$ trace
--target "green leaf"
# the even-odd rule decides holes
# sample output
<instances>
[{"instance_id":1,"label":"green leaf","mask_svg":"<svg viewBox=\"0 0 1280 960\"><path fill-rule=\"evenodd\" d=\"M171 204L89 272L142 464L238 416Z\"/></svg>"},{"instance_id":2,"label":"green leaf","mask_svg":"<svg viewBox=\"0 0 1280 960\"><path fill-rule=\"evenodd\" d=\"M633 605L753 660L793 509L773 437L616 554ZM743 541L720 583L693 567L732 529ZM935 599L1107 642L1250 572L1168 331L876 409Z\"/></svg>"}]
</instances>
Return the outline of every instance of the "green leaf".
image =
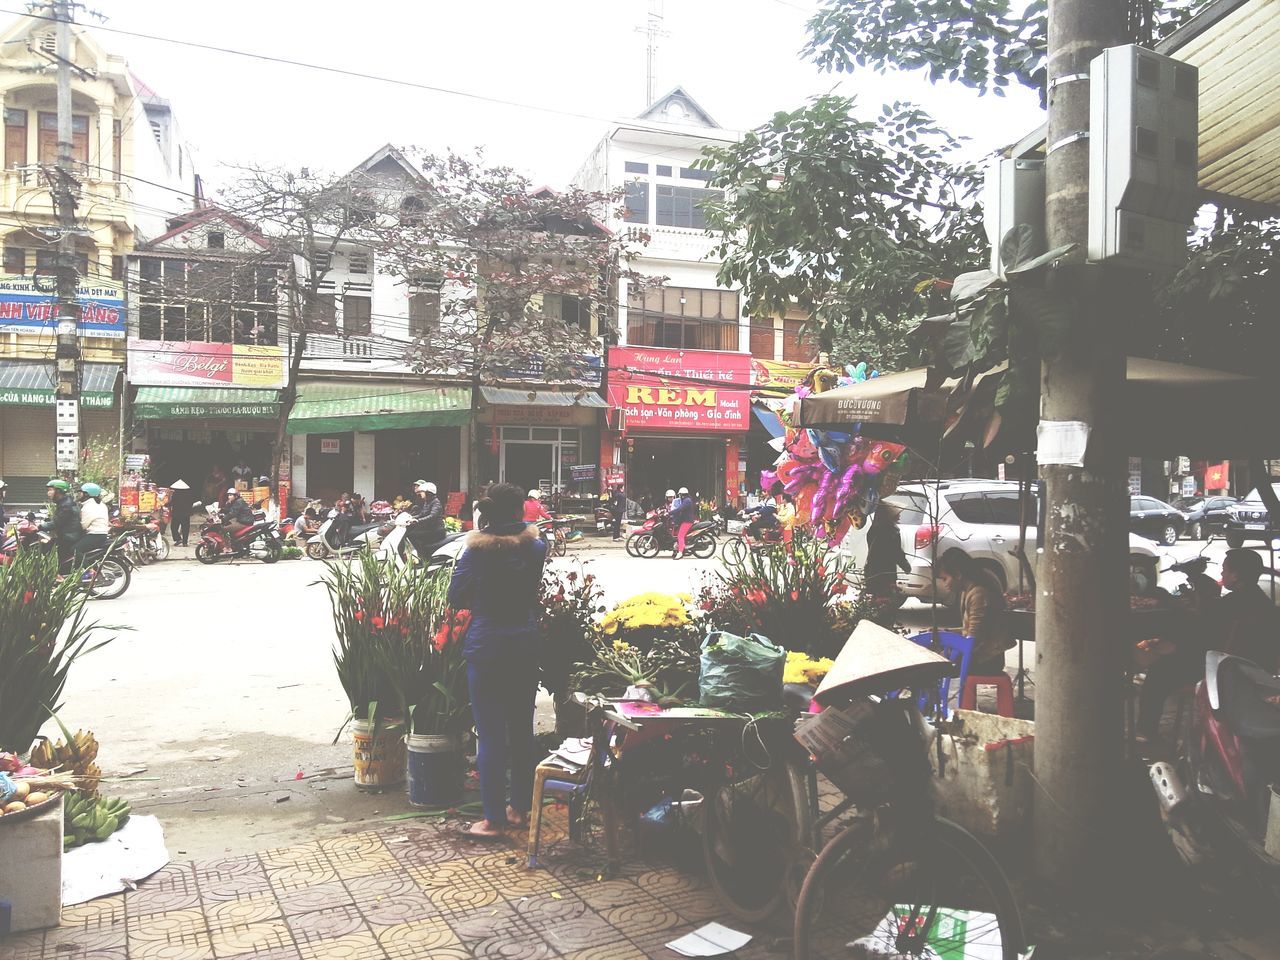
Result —
<instances>
[{"instance_id":1,"label":"green leaf","mask_svg":"<svg viewBox=\"0 0 1280 960\"><path fill-rule=\"evenodd\" d=\"M1000 244L1000 258L1006 274L1030 260L1035 254L1035 248L1038 242L1037 231L1028 224L1016 224L1003 237Z\"/></svg>"},{"instance_id":2,"label":"green leaf","mask_svg":"<svg viewBox=\"0 0 1280 960\"><path fill-rule=\"evenodd\" d=\"M1005 274L1012 277L1028 274L1047 266L1056 260L1072 252L1079 246L1075 242L1057 247L1013 267L1006 267Z\"/></svg>"},{"instance_id":3,"label":"green leaf","mask_svg":"<svg viewBox=\"0 0 1280 960\"><path fill-rule=\"evenodd\" d=\"M951 299L958 303L974 298L1000 280L999 276L989 269L983 269L960 274L956 277L951 289Z\"/></svg>"}]
</instances>

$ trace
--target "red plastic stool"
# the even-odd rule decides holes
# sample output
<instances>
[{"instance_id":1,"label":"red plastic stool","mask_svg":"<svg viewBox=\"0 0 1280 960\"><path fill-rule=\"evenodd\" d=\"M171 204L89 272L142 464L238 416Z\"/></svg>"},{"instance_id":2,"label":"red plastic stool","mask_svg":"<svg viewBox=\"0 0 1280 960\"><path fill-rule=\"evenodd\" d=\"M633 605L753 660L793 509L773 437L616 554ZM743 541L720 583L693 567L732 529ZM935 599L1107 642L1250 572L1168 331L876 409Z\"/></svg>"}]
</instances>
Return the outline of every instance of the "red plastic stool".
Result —
<instances>
[{"instance_id":1,"label":"red plastic stool","mask_svg":"<svg viewBox=\"0 0 1280 960\"><path fill-rule=\"evenodd\" d=\"M1005 717L1014 717L1014 698L1012 681L1005 672L997 675L983 676L971 675L966 678L959 704L960 709L975 710L977 687L982 686L996 686L996 714Z\"/></svg>"}]
</instances>

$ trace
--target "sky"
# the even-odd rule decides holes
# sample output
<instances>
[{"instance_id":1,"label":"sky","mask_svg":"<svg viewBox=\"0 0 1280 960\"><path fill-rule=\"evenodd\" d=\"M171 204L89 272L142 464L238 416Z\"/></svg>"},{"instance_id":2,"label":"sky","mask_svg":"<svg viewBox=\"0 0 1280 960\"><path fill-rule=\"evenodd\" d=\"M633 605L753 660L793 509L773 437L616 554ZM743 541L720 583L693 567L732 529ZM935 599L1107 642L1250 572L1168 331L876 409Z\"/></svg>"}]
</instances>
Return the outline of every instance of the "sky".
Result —
<instances>
[{"instance_id":1,"label":"sky","mask_svg":"<svg viewBox=\"0 0 1280 960\"><path fill-rule=\"evenodd\" d=\"M487 159L516 166L540 183L565 186L613 119L637 115L645 106L645 40L643 29L650 0L385 0L376 6L330 0L225 0L213 5L171 0L93 0L88 6L106 15L106 26L371 73L527 105L505 105L102 32L96 35L105 49L125 55L135 73L173 104L184 136L195 146L200 170L213 186L232 177L226 164L259 163L346 170L387 142L432 150L484 148ZM681 84L724 128L748 130L779 110L796 108L809 96L834 90L856 96L869 117L885 102L901 98L921 104L954 133L970 138L964 154L979 157L1022 136L1042 119L1034 94L1019 89L1004 99L982 98L960 85L931 85L919 75L827 74L799 56L814 0L666 0L655 74L656 93Z\"/></svg>"}]
</instances>

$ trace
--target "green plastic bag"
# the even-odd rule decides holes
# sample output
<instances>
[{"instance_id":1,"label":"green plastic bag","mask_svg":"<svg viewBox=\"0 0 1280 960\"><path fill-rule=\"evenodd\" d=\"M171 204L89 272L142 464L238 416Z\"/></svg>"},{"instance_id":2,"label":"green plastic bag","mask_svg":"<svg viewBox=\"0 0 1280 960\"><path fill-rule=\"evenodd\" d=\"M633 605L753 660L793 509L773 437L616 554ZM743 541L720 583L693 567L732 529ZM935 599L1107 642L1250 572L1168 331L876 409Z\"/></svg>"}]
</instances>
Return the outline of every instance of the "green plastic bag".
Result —
<instances>
[{"instance_id":1,"label":"green plastic bag","mask_svg":"<svg viewBox=\"0 0 1280 960\"><path fill-rule=\"evenodd\" d=\"M700 703L704 706L728 709L738 712L755 712L778 709L782 706L782 690L786 651L765 637L753 633L745 638L727 632L711 632L703 642L701 650L699 683Z\"/></svg>"}]
</instances>

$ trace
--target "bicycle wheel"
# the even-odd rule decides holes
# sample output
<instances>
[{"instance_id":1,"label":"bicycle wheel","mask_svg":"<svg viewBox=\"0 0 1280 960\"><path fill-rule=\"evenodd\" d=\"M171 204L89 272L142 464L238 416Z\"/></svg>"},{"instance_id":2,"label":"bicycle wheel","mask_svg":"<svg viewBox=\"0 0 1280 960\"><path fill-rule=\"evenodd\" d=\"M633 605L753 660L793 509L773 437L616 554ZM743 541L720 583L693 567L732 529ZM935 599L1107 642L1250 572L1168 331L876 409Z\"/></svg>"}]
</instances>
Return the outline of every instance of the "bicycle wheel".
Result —
<instances>
[{"instance_id":1,"label":"bicycle wheel","mask_svg":"<svg viewBox=\"0 0 1280 960\"><path fill-rule=\"evenodd\" d=\"M721 549L721 553L725 560L733 564L740 564L745 560L747 553L747 547L742 536L732 536L727 539Z\"/></svg>"},{"instance_id":2,"label":"bicycle wheel","mask_svg":"<svg viewBox=\"0 0 1280 960\"><path fill-rule=\"evenodd\" d=\"M1024 947L1024 935L1015 899L997 862L978 840L952 822L939 819L928 822L927 827L892 831L884 822L866 819L842 831L827 844L806 877L796 908L794 932L794 960L819 960L850 957L850 946L864 950L860 955L917 958L967 954L966 945L1003 960L1017 960Z\"/></svg>"},{"instance_id":3,"label":"bicycle wheel","mask_svg":"<svg viewBox=\"0 0 1280 960\"><path fill-rule=\"evenodd\" d=\"M565 556L567 552L567 534L559 530L554 536L552 540L552 553L556 556Z\"/></svg>"},{"instance_id":4,"label":"bicycle wheel","mask_svg":"<svg viewBox=\"0 0 1280 960\"><path fill-rule=\"evenodd\" d=\"M634 557L640 556L635 548L641 537L646 535L639 532L635 532L628 535L625 541L625 549L628 555Z\"/></svg>"},{"instance_id":5,"label":"bicycle wheel","mask_svg":"<svg viewBox=\"0 0 1280 960\"><path fill-rule=\"evenodd\" d=\"M801 858L810 832L810 815L804 774L791 764L778 760L768 769L749 779L720 787L704 799L703 845L704 857L711 883L724 907L737 918L747 921L760 921L774 912L786 897L791 864Z\"/></svg>"}]
</instances>

